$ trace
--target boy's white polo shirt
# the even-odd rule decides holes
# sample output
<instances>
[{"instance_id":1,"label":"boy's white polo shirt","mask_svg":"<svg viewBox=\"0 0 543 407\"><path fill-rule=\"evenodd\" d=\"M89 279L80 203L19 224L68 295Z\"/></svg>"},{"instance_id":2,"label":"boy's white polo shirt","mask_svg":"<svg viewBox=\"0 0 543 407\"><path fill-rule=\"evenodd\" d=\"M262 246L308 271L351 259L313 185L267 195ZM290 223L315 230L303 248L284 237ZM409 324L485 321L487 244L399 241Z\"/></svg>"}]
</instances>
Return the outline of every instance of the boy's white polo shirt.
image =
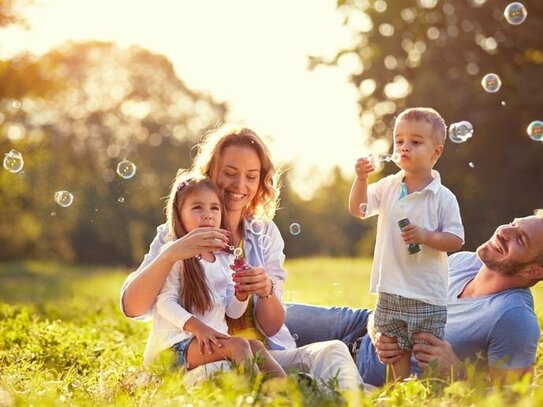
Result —
<instances>
[{"instance_id":1,"label":"boy's white polo shirt","mask_svg":"<svg viewBox=\"0 0 543 407\"><path fill-rule=\"evenodd\" d=\"M432 169L433 181L421 191L413 192L400 200L401 186L404 176L404 170L386 177L368 186L368 199L366 217L378 215L377 233L370 287L372 293L385 292L419 300L438 305L446 305L448 281L447 253L422 245L420 252L410 255L401 237L401 231L398 225L399 219L408 218L410 223L432 231L447 232L455 235L464 241L464 234L459 207L455 195L447 188L442 185L439 173Z\"/></svg>"}]
</instances>

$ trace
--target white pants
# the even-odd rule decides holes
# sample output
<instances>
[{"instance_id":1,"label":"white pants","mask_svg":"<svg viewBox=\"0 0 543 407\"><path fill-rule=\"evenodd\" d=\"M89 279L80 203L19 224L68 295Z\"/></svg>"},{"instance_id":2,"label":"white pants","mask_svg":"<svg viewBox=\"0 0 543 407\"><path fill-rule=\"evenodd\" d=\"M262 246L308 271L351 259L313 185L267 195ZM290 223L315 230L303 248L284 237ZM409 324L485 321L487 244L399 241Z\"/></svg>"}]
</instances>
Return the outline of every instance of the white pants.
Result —
<instances>
[{"instance_id":1,"label":"white pants","mask_svg":"<svg viewBox=\"0 0 543 407\"><path fill-rule=\"evenodd\" d=\"M280 365L287 371L293 368L299 371L313 375L316 379L327 381L337 376L339 388L342 390L357 390L363 385L363 381L351 356L346 345L337 339L309 344L298 348L287 350L270 350L269 352Z\"/></svg>"},{"instance_id":2,"label":"white pants","mask_svg":"<svg viewBox=\"0 0 543 407\"><path fill-rule=\"evenodd\" d=\"M342 342L338 340L331 340L329 341L317 342L293 349L287 350L268 350L272 356L288 373L288 369L295 369L302 372L311 374L317 379L326 381L337 376L339 388L342 390L357 390L363 385L363 381L353 360L346 345ZM229 369L230 365L227 361L219 361L203 365L189 371L184 376L184 383L187 387L193 385L206 378L213 373L221 369Z\"/></svg>"}]
</instances>

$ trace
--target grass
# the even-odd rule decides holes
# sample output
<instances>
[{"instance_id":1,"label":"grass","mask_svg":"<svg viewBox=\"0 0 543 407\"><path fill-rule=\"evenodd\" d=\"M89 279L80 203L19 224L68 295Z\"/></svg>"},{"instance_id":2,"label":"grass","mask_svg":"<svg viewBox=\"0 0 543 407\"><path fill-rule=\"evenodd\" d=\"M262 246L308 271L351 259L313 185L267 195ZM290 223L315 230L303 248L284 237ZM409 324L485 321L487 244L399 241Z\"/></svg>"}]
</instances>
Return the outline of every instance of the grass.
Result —
<instances>
[{"instance_id":1,"label":"grass","mask_svg":"<svg viewBox=\"0 0 543 407\"><path fill-rule=\"evenodd\" d=\"M119 289L128 271L123 269L67 266L47 263L26 262L0 265L0 406L90 406L103 405L132 406L177 406L181 405L204 406L248 406L259 405L282 406L331 406L349 404L335 393L326 389L317 391L292 379L279 383L263 382L261 376L243 377L234 372L226 372L207 382L192 388L184 388L181 382L181 373L158 368L148 370L142 369L142 355L149 328L148 324L127 320L118 309ZM520 382L506 389L490 390L477 372L472 372L469 380L452 382L434 379L412 380L393 387L387 387L362 396L361 405L421 406L538 406L543 404L543 366L540 347L534 383ZM376 298L368 294L370 260L315 258L288 261L289 276L285 294L287 300L327 305L348 305L358 307L373 307ZM543 301L543 285L534 288L538 315L541 320Z\"/></svg>"}]
</instances>

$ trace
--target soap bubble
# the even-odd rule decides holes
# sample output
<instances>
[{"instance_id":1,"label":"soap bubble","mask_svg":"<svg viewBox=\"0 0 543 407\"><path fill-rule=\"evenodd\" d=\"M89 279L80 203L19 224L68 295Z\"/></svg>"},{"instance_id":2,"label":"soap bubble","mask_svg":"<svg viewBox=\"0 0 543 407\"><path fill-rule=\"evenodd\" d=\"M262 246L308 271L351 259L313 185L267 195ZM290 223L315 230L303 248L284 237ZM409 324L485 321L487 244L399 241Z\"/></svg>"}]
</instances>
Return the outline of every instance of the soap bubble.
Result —
<instances>
[{"instance_id":1,"label":"soap bubble","mask_svg":"<svg viewBox=\"0 0 543 407\"><path fill-rule=\"evenodd\" d=\"M451 141L455 143L462 143L466 141L473 136L473 127L471 123L467 121L462 121L460 122L454 123L449 126L449 132L448 136Z\"/></svg>"},{"instance_id":2,"label":"soap bubble","mask_svg":"<svg viewBox=\"0 0 543 407\"><path fill-rule=\"evenodd\" d=\"M514 2L507 5L504 11L504 17L508 23L514 25L518 25L524 22L527 16L527 11L525 7L522 3L518 2Z\"/></svg>"},{"instance_id":3,"label":"soap bubble","mask_svg":"<svg viewBox=\"0 0 543 407\"><path fill-rule=\"evenodd\" d=\"M301 226L297 223L293 223L289 226L289 230L291 234L295 236L299 234L300 234L301 230Z\"/></svg>"},{"instance_id":4,"label":"soap bubble","mask_svg":"<svg viewBox=\"0 0 543 407\"><path fill-rule=\"evenodd\" d=\"M484 90L489 93L493 93L498 92L501 86L501 80L498 75L493 73L489 73L484 76L481 82L481 84Z\"/></svg>"},{"instance_id":5,"label":"soap bubble","mask_svg":"<svg viewBox=\"0 0 543 407\"><path fill-rule=\"evenodd\" d=\"M265 227L265 222L261 219L257 218L253 218L250 223L249 227L252 232L257 235L261 235L264 231Z\"/></svg>"},{"instance_id":6,"label":"soap bubble","mask_svg":"<svg viewBox=\"0 0 543 407\"><path fill-rule=\"evenodd\" d=\"M57 204L63 207L68 207L73 203L74 199L74 197L70 192L66 191L56 191L54 195L54 199Z\"/></svg>"},{"instance_id":7,"label":"soap bubble","mask_svg":"<svg viewBox=\"0 0 543 407\"><path fill-rule=\"evenodd\" d=\"M120 203L124 203L125 199L125 198L121 196L121 197L118 198L118 202Z\"/></svg>"},{"instance_id":8,"label":"soap bubble","mask_svg":"<svg viewBox=\"0 0 543 407\"><path fill-rule=\"evenodd\" d=\"M132 162L128 160L124 160L120 162L119 162L117 166L117 170L116 171L119 176L125 179L129 179L133 177L136 173L136 165Z\"/></svg>"},{"instance_id":9,"label":"soap bubble","mask_svg":"<svg viewBox=\"0 0 543 407\"><path fill-rule=\"evenodd\" d=\"M269 236L265 235L261 235L258 239L258 244L265 250L269 249L271 245L271 239Z\"/></svg>"},{"instance_id":10,"label":"soap bubble","mask_svg":"<svg viewBox=\"0 0 543 407\"><path fill-rule=\"evenodd\" d=\"M240 257L241 256L243 252L241 248L239 247L238 247L233 250L233 254L237 257Z\"/></svg>"},{"instance_id":11,"label":"soap bubble","mask_svg":"<svg viewBox=\"0 0 543 407\"><path fill-rule=\"evenodd\" d=\"M359 210L362 217L365 217L367 210L367 203L361 203L359 206Z\"/></svg>"},{"instance_id":12,"label":"soap bubble","mask_svg":"<svg viewBox=\"0 0 543 407\"><path fill-rule=\"evenodd\" d=\"M475 166L473 162L469 162L468 165L470 168L474 168Z\"/></svg>"},{"instance_id":13,"label":"soap bubble","mask_svg":"<svg viewBox=\"0 0 543 407\"><path fill-rule=\"evenodd\" d=\"M4 160L3 161L3 165L6 170L12 173L18 173L23 169L24 165L24 161L21 153L13 149L9 153L5 154Z\"/></svg>"},{"instance_id":14,"label":"soap bubble","mask_svg":"<svg viewBox=\"0 0 543 407\"><path fill-rule=\"evenodd\" d=\"M527 133L532 140L537 141L543 141L543 122L541 121L533 121L528 125L527 129Z\"/></svg>"}]
</instances>

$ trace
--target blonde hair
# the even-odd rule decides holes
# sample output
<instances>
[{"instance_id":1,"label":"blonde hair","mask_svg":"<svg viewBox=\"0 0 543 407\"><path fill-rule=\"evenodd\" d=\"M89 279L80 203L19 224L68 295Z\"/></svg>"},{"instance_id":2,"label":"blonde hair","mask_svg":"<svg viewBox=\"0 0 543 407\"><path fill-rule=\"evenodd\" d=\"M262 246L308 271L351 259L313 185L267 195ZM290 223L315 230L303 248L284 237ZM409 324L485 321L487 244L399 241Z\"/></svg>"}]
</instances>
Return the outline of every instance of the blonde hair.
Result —
<instances>
[{"instance_id":1,"label":"blonde hair","mask_svg":"<svg viewBox=\"0 0 543 407\"><path fill-rule=\"evenodd\" d=\"M167 241L175 241L188 233L183 224L181 217L181 209L187 198L193 193L204 189L208 189L216 194L221 204L221 213L224 214L224 207L220 191L213 181L206 177L192 174L188 171L180 169L178 172L172 184L166 206L166 212L168 231ZM213 305L211 292L201 265L196 257L183 260L183 268L180 279L180 290L179 294L180 298L179 302L188 312L196 312L202 314L211 309ZM226 218L222 216L221 227L226 228Z\"/></svg>"},{"instance_id":2,"label":"blonde hair","mask_svg":"<svg viewBox=\"0 0 543 407\"><path fill-rule=\"evenodd\" d=\"M432 128L432 133L437 144L444 145L446 138L446 125L444 120L440 114L435 109L427 107L416 107L403 110L395 119L395 124L402 120L419 121L424 121L430 124Z\"/></svg>"},{"instance_id":3,"label":"blonde hair","mask_svg":"<svg viewBox=\"0 0 543 407\"><path fill-rule=\"evenodd\" d=\"M242 146L252 148L257 154L261 163L259 186L254 198L245 209L244 216L248 217L257 216L272 220L279 203L280 185L280 170L275 167L271 159L271 155L265 143L255 132L247 128L231 125L224 125L207 134L201 143L197 146L198 152L192 168L193 172L203 174L216 182L219 169L219 160L226 147L233 146Z\"/></svg>"}]
</instances>

